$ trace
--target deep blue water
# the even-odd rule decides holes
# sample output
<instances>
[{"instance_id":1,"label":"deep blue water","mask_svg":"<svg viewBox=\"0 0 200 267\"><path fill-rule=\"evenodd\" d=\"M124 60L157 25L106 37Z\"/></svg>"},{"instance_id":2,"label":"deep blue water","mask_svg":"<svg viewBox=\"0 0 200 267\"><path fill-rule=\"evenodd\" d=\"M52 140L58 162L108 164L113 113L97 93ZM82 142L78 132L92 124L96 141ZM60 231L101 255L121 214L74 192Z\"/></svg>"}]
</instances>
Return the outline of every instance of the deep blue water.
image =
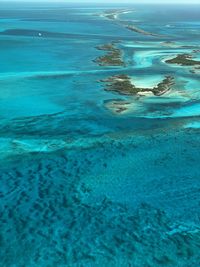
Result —
<instances>
[{"instance_id":1,"label":"deep blue water","mask_svg":"<svg viewBox=\"0 0 200 267\"><path fill-rule=\"evenodd\" d=\"M191 53L199 61L200 5L171 6L163 5L116 5L30 4L21 3L9 4L3 2L0 6L0 182L0 266L5 267L123 266L144 267L170 266L181 267L200 266L200 171L199 136L200 119L200 73L199 68L165 64L165 60L181 53ZM129 75L137 85L154 87L165 75L173 75L176 82L171 91L160 97L151 96L137 97L126 96L104 90L104 84L99 81L112 75L125 73ZM108 67L98 66L93 60L103 54L96 47L113 41L118 41L118 46L123 52L123 57L126 62L126 67ZM157 37L130 31L117 22L109 20L102 16L107 9L127 10L131 12L118 15L118 21L126 21L143 30L157 34ZM128 101L128 110L120 115L115 111L115 102Z\"/></svg>"}]
</instances>

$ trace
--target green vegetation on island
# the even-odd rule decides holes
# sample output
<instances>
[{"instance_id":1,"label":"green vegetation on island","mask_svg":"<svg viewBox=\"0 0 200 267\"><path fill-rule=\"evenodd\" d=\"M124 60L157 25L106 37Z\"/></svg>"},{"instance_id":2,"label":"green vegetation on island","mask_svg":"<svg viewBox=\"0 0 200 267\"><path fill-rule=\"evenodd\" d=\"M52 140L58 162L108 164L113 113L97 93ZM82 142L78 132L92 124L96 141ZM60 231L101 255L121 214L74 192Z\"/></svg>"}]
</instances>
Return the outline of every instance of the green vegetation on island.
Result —
<instances>
[{"instance_id":1,"label":"green vegetation on island","mask_svg":"<svg viewBox=\"0 0 200 267\"><path fill-rule=\"evenodd\" d=\"M162 37L159 35L154 33L148 32L135 26L128 24L127 26L126 24L124 25L128 30L133 31L144 35L158 37Z\"/></svg>"},{"instance_id":2,"label":"green vegetation on island","mask_svg":"<svg viewBox=\"0 0 200 267\"><path fill-rule=\"evenodd\" d=\"M165 62L171 64L177 64L183 66L193 66L200 65L200 61L194 60L192 56L193 55L187 54L181 54L179 55L178 55L174 58L166 60Z\"/></svg>"},{"instance_id":3,"label":"green vegetation on island","mask_svg":"<svg viewBox=\"0 0 200 267\"><path fill-rule=\"evenodd\" d=\"M156 96L160 96L164 94L169 91L174 83L174 78L171 76L167 76L159 83L154 87L152 88L143 88L135 86L132 82L130 77L128 75L122 74L121 75L117 75L109 77L108 79L103 80L101 81L106 83L106 87L105 90L109 91L113 91L126 95L143 95L151 93L155 95Z\"/></svg>"},{"instance_id":4,"label":"green vegetation on island","mask_svg":"<svg viewBox=\"0 0 200 267\"><path fill-rule=\"evenodd\" d=\"M161 82L156 85L158 86L155 86L152 90L153 94L157 96L160 96L164 94L169 91L174 84L175 83L174 81L174 77L170 76L166 76Z\"/></svg>"},{"instance_id":5,"label":"green vegetation on island","mask_svg":"<svg viewBox=\"0 0 200 267\"><path fill-rule=\"evenodd\" d=\"M125 64L122 58L122 53L120 49L116 47L114 42L112 43L106 44L99 46L95 47L99 50L105 51L106 53L106 54L95 59L94 62L95 62L101 66L125 66Z\"/></svg>"}]
</instances>

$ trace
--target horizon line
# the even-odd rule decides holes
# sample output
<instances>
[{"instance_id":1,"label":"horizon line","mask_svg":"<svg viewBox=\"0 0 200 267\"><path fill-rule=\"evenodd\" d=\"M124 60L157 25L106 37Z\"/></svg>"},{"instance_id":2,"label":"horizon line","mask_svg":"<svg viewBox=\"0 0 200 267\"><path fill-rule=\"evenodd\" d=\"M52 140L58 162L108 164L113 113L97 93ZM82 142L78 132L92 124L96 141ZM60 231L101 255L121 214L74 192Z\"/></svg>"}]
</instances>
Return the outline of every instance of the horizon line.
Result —
<instances>
[{"instance_id":1,"label":"horizon line","mask_svg":"<svg viewBox=\"0 0 200 267\"><path fill-rule=\"evenodd\" d=\"M1 3L3 2L6 3L13 3L11 2L18 3L29 3L33 4L40 3L49 3L56 4L60 3L77 4L114 4L118 4L122 5L126 4L139 5L147 4L164 5L191 5L195 4L196 5L200 5L200 2L189 2L191 3L185 2L181 3L180 1L176 2L166 2L160 3L153 1L149 2L145 1L143 3L135 2L137 3L129 2L124 2L122 3L118 1L113 1L109 2L105 0L101 1L102 2L97 1L93 2L94 1L83 1L85 2L79 1L69 1L61 0L57 1L51 0L41 0L43 1L38 0L34 1L35 0L2 0Z\"/></svg>"},{"instance_id":2,"label":"horizon line","mask_svg":"<svg viewBox=\"0 0 200 267\"><path fill-rule=\"evenodd\" d=\"M28 1L30 0L0 0L0 2L26 2L35 4L36 3L67 3L74 4L72 3L85 4L102 4L100 3L109 4L122 4L119 0L108 1L104 0L99 2L98 0L94 1L92 0L88 0L84 1L78 0L72 1L74 0L67 1L69 0L41 0L43 1L38 0L34 1L35 0ZM184 4L188 5L195 4L200 4L200 2L192 1L190 3L183 1L184 2L180 2L180 0L174 1L171 2L171 0L168 2L159 3L155 1L151 1L146 0L139 2L138 1L134 3L131 1L125 1L123 4L155 4L161 5L166 4L178 4L182 5Z\"/></svg>"}]
</instances>

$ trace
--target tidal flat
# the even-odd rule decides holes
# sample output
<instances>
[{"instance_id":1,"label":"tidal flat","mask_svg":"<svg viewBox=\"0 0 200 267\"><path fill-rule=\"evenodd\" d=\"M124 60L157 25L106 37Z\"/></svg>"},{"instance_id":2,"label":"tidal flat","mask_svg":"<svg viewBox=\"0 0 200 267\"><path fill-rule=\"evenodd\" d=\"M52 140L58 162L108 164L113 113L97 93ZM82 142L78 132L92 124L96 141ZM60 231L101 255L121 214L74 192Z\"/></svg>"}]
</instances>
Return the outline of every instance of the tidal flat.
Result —
<instances>
[{"instance_id":1,"label":"tidal flat","mask_svg":"<svg viewBox=\"0 0 200 267\"><path fill-rule=\"evenodd\" d=\"M53 3L44 4L34 3L4 3L0 7L0 66L0 250L0 267L131 267L177 267L200 267L200 182L199 155L200 139L200 84L199 59L200 5L121 5L100 5Z\"/></svg>"}]
</instances>

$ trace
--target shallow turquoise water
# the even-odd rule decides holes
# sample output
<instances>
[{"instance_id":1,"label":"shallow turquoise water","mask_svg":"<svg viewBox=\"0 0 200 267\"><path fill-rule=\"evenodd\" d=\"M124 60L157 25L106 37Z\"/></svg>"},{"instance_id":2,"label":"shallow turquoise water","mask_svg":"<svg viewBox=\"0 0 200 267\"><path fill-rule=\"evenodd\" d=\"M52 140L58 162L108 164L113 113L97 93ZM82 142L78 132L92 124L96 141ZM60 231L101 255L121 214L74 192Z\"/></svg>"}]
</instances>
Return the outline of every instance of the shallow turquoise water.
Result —
<instances>
[{"instance_id":1,"label":"shallow turquoise water","mask_svg":"<svg viewBox=\"0 0 200 267\"><path fill-rule=\"evenodd\" d=\"M199 198L200 186L199 156L200 72L192 68L166 64L164 60L180 53L194 53L195 58L199 58L199 40L200 27L199 6L92 6L18 4L12 6L5 3L0 6L0 165L0 213L0 251L1 259L0 266L6 267L37 266L42 267L53 266L132 266L136 267L179 266L200 266L200 225ZM166 75L173 75L176 82L171 91L159 97L152 96L136 98L105 91L101 80L111 75L127 73L137 85L145 86L153 86ZM94 47L113 41L119 41L118 46L123 52L126 67L99 67L93 60L103 53ZM100 16L108 8L134 10L129 13L118 15L120 20L127 21L146 31L156 33L159 37L144 35L129 31L119 24ZM112 107L113 101L129 101L130 108L125 113L117 114Z\"/></svg>"}]
</instances>

